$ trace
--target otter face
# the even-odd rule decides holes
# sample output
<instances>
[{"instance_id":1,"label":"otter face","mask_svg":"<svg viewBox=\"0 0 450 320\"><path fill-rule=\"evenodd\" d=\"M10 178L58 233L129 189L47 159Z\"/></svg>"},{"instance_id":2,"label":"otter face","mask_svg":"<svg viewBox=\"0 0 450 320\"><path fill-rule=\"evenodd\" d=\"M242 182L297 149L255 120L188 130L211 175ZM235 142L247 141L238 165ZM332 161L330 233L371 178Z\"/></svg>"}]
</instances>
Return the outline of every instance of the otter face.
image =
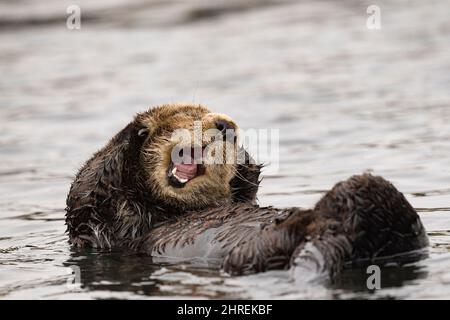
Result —
<instances>
[{"instance_id":1,"label":"otter face","mask_svg":"<svg viewBox=\"0 0 450 320\"><path fill-rule=\"evenodd\" d=\"M141 148L140 161L145 177L145 186L151 190L152 196L160 202L185 209L193 209L222 204L231 201L232 193L230 182L236 174L236 155L237 125L232 119L225 115L211 112L208 108L200 105L182 104L174 104L157 107L137 116L137 120L143 128L138 132L148 135Z\"/></svg>"}]
</instances>

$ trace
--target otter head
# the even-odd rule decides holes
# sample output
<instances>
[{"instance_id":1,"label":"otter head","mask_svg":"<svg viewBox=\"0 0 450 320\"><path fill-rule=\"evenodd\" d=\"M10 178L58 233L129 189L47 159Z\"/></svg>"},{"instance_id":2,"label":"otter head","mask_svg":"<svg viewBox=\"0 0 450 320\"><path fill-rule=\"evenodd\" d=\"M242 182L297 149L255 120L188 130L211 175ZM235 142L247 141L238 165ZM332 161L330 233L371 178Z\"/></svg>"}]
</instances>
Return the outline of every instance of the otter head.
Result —
<instances>
[{"instance_id":1,"label":"otter head","mask_svg":"<svg viewBox=\"0 0 450 320\"><path fill-rule=\"evenodd\" d=\"M127 136L128 156L130 160L123 164L124 180L128 181L127 189L137 189L153 202L159 205L186 210L199 209L234 202L255 201L259 180L260 165L252 164L246 151L236 147L238 125L230 117L216 113L201 105L185 104L172 104L159 106L137 115L134 121L117 136Z\"/></svg>"}]
</instances>

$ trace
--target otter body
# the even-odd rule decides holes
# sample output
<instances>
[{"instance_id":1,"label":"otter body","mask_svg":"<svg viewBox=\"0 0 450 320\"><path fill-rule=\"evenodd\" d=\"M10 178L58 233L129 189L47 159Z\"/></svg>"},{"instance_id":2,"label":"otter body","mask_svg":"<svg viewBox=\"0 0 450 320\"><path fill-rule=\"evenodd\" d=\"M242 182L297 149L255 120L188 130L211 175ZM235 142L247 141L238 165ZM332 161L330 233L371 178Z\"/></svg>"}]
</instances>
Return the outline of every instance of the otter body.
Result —
<instances>
[{"instance_id":1,"label":"otter body","mask_svg":"<svg viewBox=\"0 0 450 320\"><path fill-rule=\"evenodd\" d=\"M260 166L253 163L246 151L235 146L236 139L230 139L225 129L237 129L237 125L227 116L213 113L207 108L197 105L164 105L140 114L105 147L94 155L78 173L68 195L66 220L70 241L74 246L104 248L120 247L149 254L155 257L190 259L205 259L232 274L243 274L278 269L305 267L332 277L340 272L345 264L360 261L373 261L381 257L392 256L426 247L428 243L426 233L418 215L402 194L391 184L382 178L366 174L355 176L336 185L310 210L295 208L279 209L271 207L261 207L256 204L256 194L259 183ZM178 145L170 138L174 130L182 128L195 135L193 121L203 125L202 133L213 128L219 130L213 139L234 146L235 155L243 155L244 163L203 164L192 154L190 161L173 161L173 151ZM208 139L198 146L200 157L204 157L208 146L214 142Z\"/></svg>"}]
</instances>

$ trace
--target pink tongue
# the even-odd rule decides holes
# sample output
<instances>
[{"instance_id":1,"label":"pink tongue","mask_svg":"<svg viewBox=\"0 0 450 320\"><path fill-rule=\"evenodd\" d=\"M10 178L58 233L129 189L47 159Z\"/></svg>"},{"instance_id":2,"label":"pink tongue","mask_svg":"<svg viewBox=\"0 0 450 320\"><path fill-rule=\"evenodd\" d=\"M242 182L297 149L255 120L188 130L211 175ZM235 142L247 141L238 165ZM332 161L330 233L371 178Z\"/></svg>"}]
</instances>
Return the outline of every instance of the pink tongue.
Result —
<instances>
[{"instance_id":1,"label":"pink tongue","mask_svg":"<svg viewBox=\"0 0 450 320\"><path fill-rule=\"evenodd\" d=\"M194 178L197 174L197 163L187 164L179 163L181 164L174 164L174 165L176 168L177 169L176 174L179 178L186 179L190 179Z\"/></svg>"}]
</instances>

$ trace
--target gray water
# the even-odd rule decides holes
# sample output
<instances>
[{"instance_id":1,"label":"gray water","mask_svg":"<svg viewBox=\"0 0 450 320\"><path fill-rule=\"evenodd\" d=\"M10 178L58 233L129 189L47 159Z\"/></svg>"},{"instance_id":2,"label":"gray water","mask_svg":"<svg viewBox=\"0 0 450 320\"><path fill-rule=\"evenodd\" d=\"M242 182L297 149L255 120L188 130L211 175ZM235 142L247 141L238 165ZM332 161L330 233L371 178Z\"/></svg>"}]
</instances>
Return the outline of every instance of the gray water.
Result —
<instances>
[{"instance_id":1,"label":"gray water","mask_svg":"<svg viewBox=\"0 0 450 320\"><path fill-rule=\"evenodd\" d=\"M244 4L234 1L77 1L82 10L82 30L67 30L65 22L67 1L0 1L0 298L50 299L109 298L396 298L450 298L450 38L449 1L376 1L381 9L381 30L367 30L366 25L368 1L251 1ZM231 116L244 128L280 129L280 169L265 175L259 194L260 204L265 205L310 207L339 180L364 171L382 175L393 182L406 196L420 214L431 241L429 258L406 266L382 269L382 290L367 291L365 270L346 271L336 285L294 284L285 270L242 277L232 277L188 263L156 264L148 257L122 253L78 252L68 246L64 223L65 197L74 174L86 159L132 119L134 113L158 104L179 101L202 103ZM67 285L69 265L79 266L81 287Z\"/></svg>"}]
</instances>

